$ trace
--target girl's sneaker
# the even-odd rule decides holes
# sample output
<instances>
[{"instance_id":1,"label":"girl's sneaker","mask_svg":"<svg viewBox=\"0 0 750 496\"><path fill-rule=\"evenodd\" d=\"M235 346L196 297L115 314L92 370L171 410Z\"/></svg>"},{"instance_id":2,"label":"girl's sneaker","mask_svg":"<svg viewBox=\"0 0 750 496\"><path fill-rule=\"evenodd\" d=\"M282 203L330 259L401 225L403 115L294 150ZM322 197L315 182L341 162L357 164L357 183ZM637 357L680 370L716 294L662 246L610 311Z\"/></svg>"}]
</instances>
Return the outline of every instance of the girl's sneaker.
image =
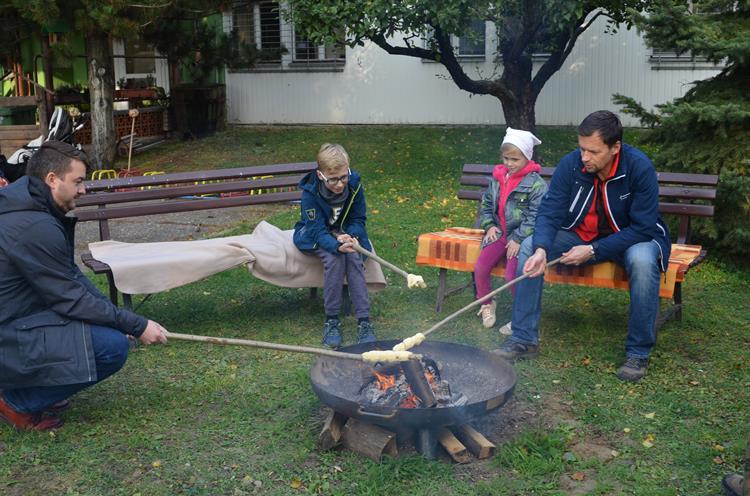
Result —
<instances>
[{"instance_id":1,"label":"girl's sneaker","mask_svg":"<svg viewBox=\"0 0 750 496\"><path fill-rule=\"evenodd\" d=\"M477 314L477 315L481 316L483 326L486 328L490 328L494 326L496 322L496 302L492 299L488 304L481 305L480 309Z\"/></svg>"}]
</instances>

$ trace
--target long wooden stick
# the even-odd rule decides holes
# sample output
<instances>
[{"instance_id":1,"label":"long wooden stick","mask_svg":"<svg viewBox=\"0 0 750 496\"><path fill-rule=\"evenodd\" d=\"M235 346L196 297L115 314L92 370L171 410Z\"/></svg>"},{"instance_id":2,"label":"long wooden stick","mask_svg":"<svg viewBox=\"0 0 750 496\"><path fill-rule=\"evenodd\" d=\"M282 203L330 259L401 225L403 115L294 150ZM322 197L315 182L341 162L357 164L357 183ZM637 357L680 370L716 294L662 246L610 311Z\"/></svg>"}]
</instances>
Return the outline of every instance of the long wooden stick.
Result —
<instances>
[{"instance_id":1,"label":"long wooden stick","mask_svg":"<svg viewBox=\"0 0 750 496\"><path fill-rule=\"evenodd\" d=\"M492 297L511 286L529 277L529 274L524 274L512 280L481 298L465 306L434 325L422 334L426 336L438 329L459 315L479 305L488 298ZM546 264L547 268L551 267L556 264L559 263L562 257L558 258Z\"/></svg>"},{"instance_id":2,"label":"long wooden stick","mask_svg":"<svg viewBox=\"0 0 750 496\"><path fill-rule=\"evenodd\" d=\"M358 244L353 244L352 246L355 250L364 255L374 260L380 264L389 268L390 269L408 279L409 273L387 261L383 259L374 253L364 248Z\"/></svg>"},{"instance_id":3,"label":"long wooden stick","mask_svg":"<svg viewBox=\"0 0 750 496\"><path fill-rule=\"evenodd\" d=\"M134 133L134 127L136 118L138 114L137 115L137 111L134 116L133 114L132 117L130 139L128 154L128 159L127 170L129 173L131 166L131 162L132 152Z\"/></svg>"},{"instance_id":4,"label":"long wooden stick","mask_svg":"<svg viewBox=\"0 0 750 496\"><path fill-rule=\"evenodd\" d=\"M259 341L229 338L224 338L205 336L167 332L167 338L180 340L202 342L225 345L237 345L282 351L322 355L345 359L363 361L362 355L358 354L341 352L319 348L289 345Z\"/></svg>"}]
</instances>

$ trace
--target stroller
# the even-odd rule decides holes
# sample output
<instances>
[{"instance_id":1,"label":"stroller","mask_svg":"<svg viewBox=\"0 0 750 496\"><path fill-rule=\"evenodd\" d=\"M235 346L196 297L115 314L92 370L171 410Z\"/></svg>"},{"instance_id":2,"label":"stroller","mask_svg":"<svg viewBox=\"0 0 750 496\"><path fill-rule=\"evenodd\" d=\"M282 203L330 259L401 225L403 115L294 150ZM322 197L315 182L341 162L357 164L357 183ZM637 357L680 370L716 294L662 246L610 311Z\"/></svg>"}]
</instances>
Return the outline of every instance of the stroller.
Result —
<instances>
[{"instance_id":1,"label":"stroller","mask_svg":"<svg viewBox=\"0 0 750 496\"><path fill-rule=\"evenodd\" d=\"M86 114L79 114L80 117L72 118L66 110L58 107L54 111L50 120L47 139L44 139L42 135L31 141L26 145L16 151L7 159L2 155L0 155L0 178L4 177L9 182L13 182L21 177L25 175L27 163L35 151L39 149L44 141L63 141L80 148L74 141L74 134L85 126L86 118Z\"/></svg>"}]
</instances>

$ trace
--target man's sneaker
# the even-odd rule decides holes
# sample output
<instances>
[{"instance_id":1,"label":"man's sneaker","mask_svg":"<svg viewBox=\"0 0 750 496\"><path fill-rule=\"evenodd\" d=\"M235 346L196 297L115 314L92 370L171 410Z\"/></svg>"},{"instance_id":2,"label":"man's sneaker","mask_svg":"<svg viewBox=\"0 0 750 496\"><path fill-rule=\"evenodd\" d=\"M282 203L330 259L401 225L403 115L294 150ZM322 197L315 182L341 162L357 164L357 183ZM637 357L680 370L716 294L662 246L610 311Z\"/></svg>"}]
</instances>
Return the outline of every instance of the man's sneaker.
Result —
<instances>
[{"instance_id":1,"label":"man's sneaker","mask_svg":"<svg viewBox=\"0 0 750 496\"><path fill-rule=\"evenodd\" d=\"M496 302L492 299L488 304L481 305L480 309L477 314L477 315L481 316L483 326L486 328L490 328L494 326L496 322Z\"/></svg>"},{"instance_id":2,"label":"man's sneaker","mask_svg":"<svg viewBox=\"0 0 750 496\"><path fill-rule=\"evenodd\" d=\"M363 321L358 324L357 332L358 330L358 343L367 343L376 341L377 339L375 335L373 325L368 321Z\"/></svg>"},{"instance_id":3,"label":"man's sneaker","mask_svg":"<svg viewBox=\"0 0 750 496\"><path fill-rule=\"evenodd\" d=\"M627 357L626 361L623 364L618 370L616 375L620 379L625 381L636 382L640 380L645 376L648 365L648 358L642 358Z\"/></svg>"},{"instance_id":4,"label":"man's sneaker","mask_svg":"<svg viewBox=\"0 0 750 496\"><path fill-rule=\"evenodd\" d=\"M332 348L336 348L340 347L342 342L341 329L341 322L337 319L329 319L324 323L323 334L323 344L328 347Z\"/></svg>"},{"instance_id":5,"label":"man's sneaker","mask_svg":"<svg viewBox=\"0 0 750 496\"><path fill-rule=\"evenodd\" d=\"M500 334L508 336L512 335L512 330L511 325L512 327L512 322L509 322L499 328L499 330Z\"/></svg>"},{"instance_id":6,"label":"man's sneaker","mask_svg":"<svg viewBox=\"0 0 750 496\"><path fill-rule=\"evenodd\" d=\"M726 496L743 496L743 477L738 474L730 474L725 476L722 480L722 487L723 491Z\"/></svg>"},{"instance_id":7,"label":"man's sneaker","mask_svg":"<svg viewBox=\"0 0 750 496\"><path fill-rule=\"evenodd\" d=\"M539 354L539 346L520 343L509 339L506 339L500 348L492 351L492 353L496 354L508 360L513 360L529 358L536 358Z\"/></svg>"}]
</instances>

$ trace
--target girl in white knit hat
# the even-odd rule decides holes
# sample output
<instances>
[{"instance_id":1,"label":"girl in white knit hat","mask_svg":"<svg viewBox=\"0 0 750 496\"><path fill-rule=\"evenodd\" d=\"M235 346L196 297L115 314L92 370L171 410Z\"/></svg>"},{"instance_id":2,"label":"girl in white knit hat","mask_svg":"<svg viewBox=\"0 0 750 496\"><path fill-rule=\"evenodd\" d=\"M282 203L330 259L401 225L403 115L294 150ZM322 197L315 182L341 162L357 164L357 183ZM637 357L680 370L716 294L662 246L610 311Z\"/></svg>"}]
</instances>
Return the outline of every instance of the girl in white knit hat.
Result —
<instances>
[{"instance_id":1,"label":"girl in white knit hat","mask_svg":"<svg viewBox=\"0 0 750 496\"><path fill-rule=\"evenodd\" d=\"M507 282L515 278L518 264L517 257L521 242L533 233L537 210L547 189L547 185L539 174L541 167L532 160L534 146L541 144L540 140L530 132L508 127L501 147L503 163L495 166L490 183L482 198L480 214L480 226L485 232L480 253L474 271L477 300L491 292L491 271L504 259L506 260L504 277ZM493 327L496 322L496 302L490 299L483 302L479 312L484 327ZM504 334L510 334L510 322L499 329Z\"/></svg>"}]
</instances>

